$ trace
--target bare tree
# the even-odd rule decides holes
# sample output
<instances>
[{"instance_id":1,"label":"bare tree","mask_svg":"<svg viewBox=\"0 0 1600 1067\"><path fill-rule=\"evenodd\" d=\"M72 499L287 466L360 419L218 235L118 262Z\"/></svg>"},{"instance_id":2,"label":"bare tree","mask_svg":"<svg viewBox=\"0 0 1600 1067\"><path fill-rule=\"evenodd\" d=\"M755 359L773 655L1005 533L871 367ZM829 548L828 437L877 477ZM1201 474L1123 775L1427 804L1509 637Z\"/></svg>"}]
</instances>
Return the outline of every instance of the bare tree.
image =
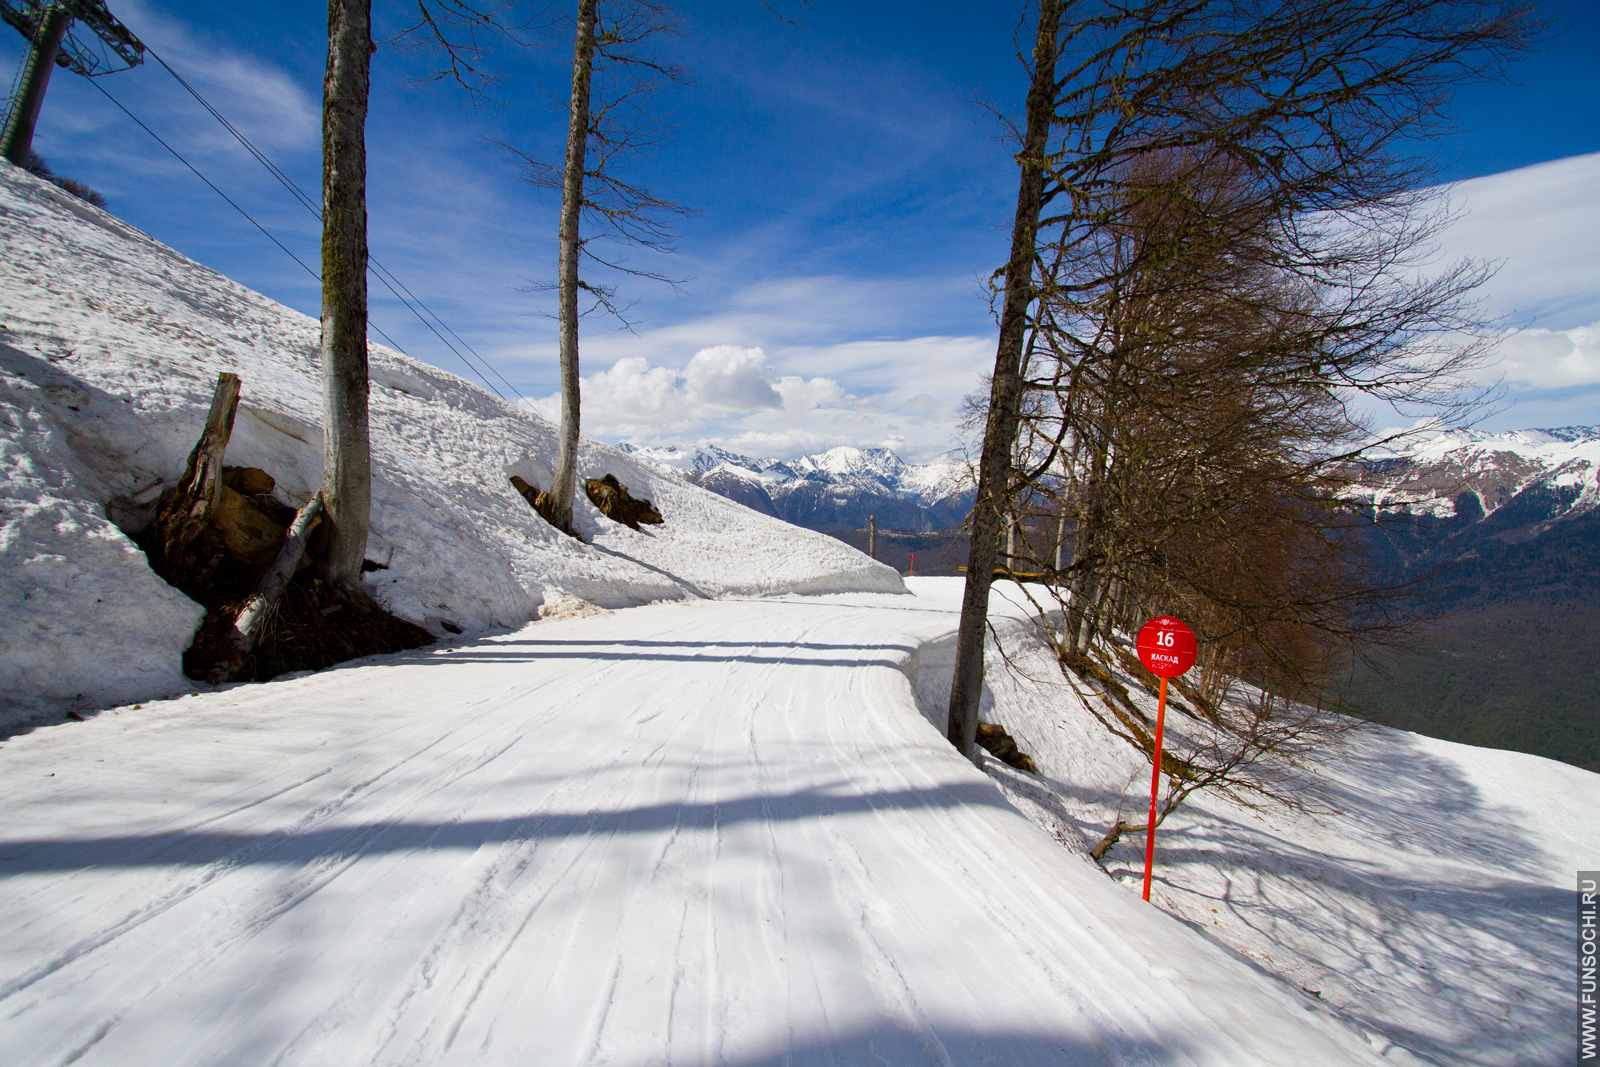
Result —
<instances>
[{"instance_id":1,"label":"bare tree","mask_svg":"<svg viewBox=\"0 0 1600 1067\"><path fill-rule=\"evenodd\" d=\"M364 128L368 105L372 44L370 0L329 0L328 58L324 83L323 132L323 203L321 343L324 384L324 477L322 500L330 531L321 563L321 577L342 595L361 594L360 577L370 527L371 463L368 411L366 166Z\"/></svg>"},{"instance_id":2,"label":"bare tree","mask_svg":"<svg viewBox=\"0 0 1600 1067\"><path fill-rule=\"evenodd\" d=\"M368 267L365 126L370 92L370 57L376 47L372 39L371 0L328 0L328 48L323 107L323 201L321 346L324 388L324 481L321 495L327 531L318 574L341 596L364 596L360 580L370 526L371 472L367 330L367 271ZM443 50L449 75L470 92L477 93L488 76L473 63L481 51L475 34L481 30L510 35L502 15L507 4L476 5L465 0L415 0L419 21L396 38L400 43L423 43Z\"/></svg>"},{"instance_id":3,"label":"bare tree","mask_svg":"<svg viewBox=\"0 0 1600 1067\"><path fill-rule=\"evenodd\" d=\"M1003 273L1004 287L996 360L991 379L986 428L980 455L968 561L947 728L947 736L962 754L974 759L982 681L988 600L999 544L1001 525L1010 495L1011 453L1017 430L1029 305L1034 300L1033 271L1040 214L1045 200L1048 143L1057 95L1056 73L1062 0L1040 0L1031 64L1031 82L1026 107L1026 129L1017 159L1022 172L1012 230L1011 254Z\"/></svg>"},{"instance_id":4,"label":"bare tree","mask_svg":"<svg viewBox=\"0 0 1600 1067\"><path fill-rule=\"evenodd\" d=\"M1002 470L1017 430L1020 401L994 387L983 452L996 461L982 477L951 709L951 739L968 755L982 672L981 644L994 534L977 520L1007 483L1074 511L1074 587L1063 637L1069 649L1092 639L1101 616L1131 611L1170 578L1179 559L1231 559L1271 587L1240 539L1217 547L1198 518L1244 514L1223 507L1244 471L1283 529L1310 530L1336 462L1349 459L1357 427L1342 399L1354 393L1449 411L1475 352L1436 341L1446 327L1471 325L1460 299L1477 277L1471 264L1421 282L1411 268L1431 225L1415 188L1427 172L1427 160L1402 154L1401 144L1439 127L1451 87L1464 79L1493 73L1532 30L1525 8L1496 0L1346 0L1342 2L1145 0L1125 5L1080 4L1059 27L1055 49L1076 64L1049 83L1053 137L1045 159L1037 237L1012 251L1000 334L1020 353L1027 328L1041 335L1042 368L1031 384L1050 390L1059 420L1033 434L1028 470ZM1256 431L1248 446L1206 449L1242 426L1257 431L1284 417L1297 427L1290 439ZM1014 332L1006 329L1013 285L1024 286L1033 316ZM1036 108L1030 95L1026 132L1014 131L1025 146L1033 143ZM1271 451L1288 441L1296 444L1274 464ZM1023 152L1023 188L1032 181ZM1277 507L1283 487L1299 487Z\"/></svg>"},{"instance_id":5,"label":"bare tree","mask_svg":"<svg viewBox=\"0 0 1600 1067\"><path fill-rule=\"evenodd\" d=\"M626 307L618 304L616 287L584 275L583 264L676 285L673 279L628 265L617 257L601 254L599 241L669 252L674 238L666 218L689 210L625 177L629 159L665 138L665 129L642 106L642 97L663 85L684 80L684 72L653 51L659 38L676 32L678 26L669 8L648 0L579 0L573 31L573 64L564 165L559 169L509 145L501 145L518 157L529 184L561 193L556 290L562 403L559 449L551 488L538 496L540 513L555 526L571 534L581 413L579 319L588 310L600 309L627 325Z\"/></svg>"},{"instance_id":6,"label":"bare tree","mask_svg":"<svg viewBox=\"0 0 1600 1067\"><path fill-rule=\"evenodd\" d=\"M561 425L558 455L551 488L550 521L559 529L571 532L576 481L576 464L580 433L581 389L578 341L578 305L580 230L590 117L590 102L598 0L580 0L574 40L573 69L558 241L558 319L561 384Z\"/></svg>"}]
</instances>

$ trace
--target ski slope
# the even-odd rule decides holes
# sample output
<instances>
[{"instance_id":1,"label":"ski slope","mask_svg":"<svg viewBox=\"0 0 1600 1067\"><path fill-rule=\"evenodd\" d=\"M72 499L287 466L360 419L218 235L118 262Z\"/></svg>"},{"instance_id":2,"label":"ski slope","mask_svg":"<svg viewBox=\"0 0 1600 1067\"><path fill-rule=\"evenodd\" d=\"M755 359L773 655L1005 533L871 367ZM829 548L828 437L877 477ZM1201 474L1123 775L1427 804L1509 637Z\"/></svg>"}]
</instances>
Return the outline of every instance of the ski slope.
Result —
<instances>
[{"instance_id":1,"label":"ski slope","mask_svg":"<svg viewBox=\"0 0 1600 1067\"><path fill-rule=\"evenodd\" d=\"M0 748L0 1046L12 1064L1067 1064L1334 1064L1380 1062L1354 1030L1132 894L1023 818L916 710L917 652L954 630L961 583L912 580L916 596L864 594L667 603L559 621L287 680L131 708L13 738Z\"/></svg>"}]
</instances>

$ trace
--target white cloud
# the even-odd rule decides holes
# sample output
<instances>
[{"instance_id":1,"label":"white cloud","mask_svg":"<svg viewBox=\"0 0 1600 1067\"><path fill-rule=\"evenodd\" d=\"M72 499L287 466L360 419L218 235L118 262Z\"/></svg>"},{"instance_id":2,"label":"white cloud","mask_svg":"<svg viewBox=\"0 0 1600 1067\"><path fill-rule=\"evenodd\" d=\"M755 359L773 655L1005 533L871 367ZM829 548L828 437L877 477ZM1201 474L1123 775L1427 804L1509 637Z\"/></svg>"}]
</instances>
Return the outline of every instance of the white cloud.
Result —
<instances>
[{"instance_id":1,"label":"white cloud","mask_svg":"<svg viewBox=\"0 0 1600 1067\"><path fill-rule=\"evenodd\" d=\"M841 408L850 404L851 398L837 381L827 378L804 379L798 376L787 376L777 380L774 387L780 396L783 409L792 416L797 416L818 408Z\"/></svg>"},{"instance_id":2,"label":"white cloud","mask_svg":"<svg viewBox=\"0 0 1600 1067\"><path fill-rule=\"evenodd\" d=\"M316 148L320 139L320 101L281 67L227 47L206 33L154 9L146 0L123 0L117 7L118 17L262 149ZM151 59L148 63L171 88L162 93L175 115L192 116L181 126L191 147L225 148L243 152L226 132Z\"/></svg>"},{"instance_id":3,"label":"white cloud","mask_svg":"<svg viewBox=\"0 0 1600 1067\"><path fill-rule=\"evenodd\" d=\"M784 408L784 398L773 388L763 349L723 344L699 350L694 355L683 373L684 391L687 399L697 407L741 411Z\"/></svg>"},{"instance_id":4,"label":"white cloud","mask_svg":"<svg viewBox=\"0 0 1600 1067\"><path fill-rule=\"evenodd\" d=\"M969 363L974 352L990 353L992 344L981 339L922 338L899 342L865 342L803 350L787 354L782 363L809 368L836 367L854 375L850 382L823 375L779 374L764 348L731 344L710 345L697 350L681 370L654 364L645 356L627 356L581 382L583 431L604 439L656 444L707 441L746 454L787 458L840 445L891 448L910 459L927 459L947 451L961 395L975 383L982 368ZM552 420L559 418L559 393L533 401L534 408Z\"/></svg>"},{"instance_id":5,"label":"white cloud","mask_svg":"<svg viewBox=\"0 0 1600 1067\"><path fill-rule=\"evenodd\" d=\"M1495 363L1489 366L1517 389L1555 389L1600 384L1600 322L1560 332L1535 328L1509 331L1494 350Z\"/></svg>"},{"instance_id":6,"label":"white cloud","mask_svg":"<svg viewBox=\"0 0 1600 1067\"><path fill-rule=\"evenodd\" d=\"M762 349L726 344L699 349L681 371L666 367L653 367L645 357L620 358L612 367L583 379L581 389L584 430L602 437L631 437L653 439L703 433L729 422L770 413L795 418L804 417L825 403L843 407L853 400L837 383L826 379L776 378ZM559 393L534 401L534 407L549 418L559 417Z\"/></svg>"},{"instance_id":7,"label":"white cloud","mask_svg":"<svg viewBox=\"0 0 1600 1067\"><path fill-rule=\"evenodd\" d=\"M1564 329L1600 320L1600 221L1600 152L1554 161L1466 181L1447 187L1450 204L1462 214L1440 237L1442 259L1467 257L1501 263L1498 273L1480 290L1486 307L1492 314L1509 316L1517 325L1534 324L1551 329Z\"/></svg>"}]
</instances>

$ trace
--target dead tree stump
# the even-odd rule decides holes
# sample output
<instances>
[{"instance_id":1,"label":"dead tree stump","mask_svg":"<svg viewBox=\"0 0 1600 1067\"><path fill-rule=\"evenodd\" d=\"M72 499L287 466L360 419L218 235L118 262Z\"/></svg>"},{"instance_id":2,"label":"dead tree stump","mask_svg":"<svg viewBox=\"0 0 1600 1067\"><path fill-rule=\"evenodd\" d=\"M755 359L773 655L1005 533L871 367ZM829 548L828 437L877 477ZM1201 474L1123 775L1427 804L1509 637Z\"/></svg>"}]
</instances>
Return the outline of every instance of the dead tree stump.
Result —
<instances>
[{"instance_id":1,"label":"dead tree stump","mask_svg":"<svg viewBox=\"0 0 1600 1067\"><path fill-rule=\"evenodd\" d=\"M210 409L201 434L189 456L183 477L162 503L156 520L157 538L164 570L171 575L187 571L191 565L189 548L208 527L221 494L224 457L230 438L241 390L240 378L236 374L224 372L219 375Z\"/></svg>"}]
</instances>

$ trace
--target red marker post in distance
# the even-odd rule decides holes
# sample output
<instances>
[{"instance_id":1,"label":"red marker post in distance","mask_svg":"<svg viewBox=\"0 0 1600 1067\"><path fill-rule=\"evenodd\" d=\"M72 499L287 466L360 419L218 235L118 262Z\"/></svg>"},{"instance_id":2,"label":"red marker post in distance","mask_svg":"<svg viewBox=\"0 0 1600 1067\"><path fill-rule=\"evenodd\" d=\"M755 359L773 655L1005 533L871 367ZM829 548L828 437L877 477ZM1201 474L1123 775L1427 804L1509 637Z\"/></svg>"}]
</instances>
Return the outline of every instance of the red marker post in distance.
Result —
<instances>
[{"instance_id":1,"label":"red marker post in distance","mask_svg":"<svg viewBox=\"0 0 1600 1067\"><path fill-rule=\"evenodd\" d=\"M1165 706L1167 698L1168 679L1182 675L1194 664L1197 654L1196 638L1188 626L1174 617L1164 616L1148 621L1138 634L1136 646L1139 659L1144 666L1161 678L1155 740L1151 799L1148 822L1143 890L1143 900L1149 901L1153 863L1155 831L1160 780Z\"/></svg>"}]
</instances>

